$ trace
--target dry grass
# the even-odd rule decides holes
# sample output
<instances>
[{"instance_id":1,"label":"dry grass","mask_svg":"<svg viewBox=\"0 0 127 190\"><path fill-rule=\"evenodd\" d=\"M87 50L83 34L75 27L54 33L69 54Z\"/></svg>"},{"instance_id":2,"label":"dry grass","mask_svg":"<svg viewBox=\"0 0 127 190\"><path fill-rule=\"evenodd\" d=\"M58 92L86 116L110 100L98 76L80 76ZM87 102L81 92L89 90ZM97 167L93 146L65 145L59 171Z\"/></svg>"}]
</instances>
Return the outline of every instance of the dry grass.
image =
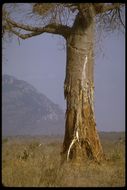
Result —
<instances>
[{"instance_id":1,"label":"dry grass","mask_svg":"<svg viewBox=\"0 0 127 190\"><path fill-rule=\"evenodd\" d=\"M15 187L121 187L125 186L125 144L124 142L112 141L114 142L108 140L102 141L104 150L108 160L99 165L92 162L87 162L82 166L73 167L69 162L60 167L60 154L62 142L62 139L45 139L41 138L32 138L28 140L19 138L8 139L4 139L2 145L2 182L4 186Z\"/></svg>"}]
</instances>

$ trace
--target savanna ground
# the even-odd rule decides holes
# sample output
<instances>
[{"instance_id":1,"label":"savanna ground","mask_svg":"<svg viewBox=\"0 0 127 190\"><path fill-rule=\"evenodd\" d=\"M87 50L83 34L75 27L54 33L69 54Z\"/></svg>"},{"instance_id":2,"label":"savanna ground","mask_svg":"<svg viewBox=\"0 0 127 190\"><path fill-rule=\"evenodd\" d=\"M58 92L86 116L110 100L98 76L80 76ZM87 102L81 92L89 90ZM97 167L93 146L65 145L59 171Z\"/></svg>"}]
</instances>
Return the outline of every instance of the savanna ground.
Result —
<instances>
[{"instance_id":1,"label":"savanna ground","mask_svg":"<svg viewBox=\"0 0 127 190\"><path fill-rule=\"evenodd\" d=\"M67 163L62 166L60 164L60 153L62 145L63 138L59 136L55 137L38 136L34 137L7 137L2 139L2 183L4 186L15 187L121 187L125 186L125 140L124 133L102 133L100 136L103 147L107 160L100 164L94 163L89 161L85 163L81 166L77 166L73 167L70 163Z\"/></svg>"}]
</instances>

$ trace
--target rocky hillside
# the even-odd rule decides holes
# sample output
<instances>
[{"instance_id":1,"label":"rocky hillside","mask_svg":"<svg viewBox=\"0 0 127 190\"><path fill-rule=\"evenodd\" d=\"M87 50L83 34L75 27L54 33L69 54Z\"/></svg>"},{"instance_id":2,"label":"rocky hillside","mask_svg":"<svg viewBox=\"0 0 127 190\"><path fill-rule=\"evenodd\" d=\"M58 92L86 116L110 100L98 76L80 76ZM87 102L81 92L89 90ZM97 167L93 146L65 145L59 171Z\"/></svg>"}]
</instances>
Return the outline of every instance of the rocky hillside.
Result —
<instances>
[{"instance_id":1,"label":"rocky hillside","mask_svg":"<svg viewBox=\"0 0 127 190\"><path fill-rule=\"evenodd\" d=\"M3 75L2 78L2 131L3 135L22 135L51 134L60 134L64 132L64 112L59 106L55 104L43 94L38 92L33 86L22 80L19 80L14 77L7 75Z\"/></svg>"}]
</instances>

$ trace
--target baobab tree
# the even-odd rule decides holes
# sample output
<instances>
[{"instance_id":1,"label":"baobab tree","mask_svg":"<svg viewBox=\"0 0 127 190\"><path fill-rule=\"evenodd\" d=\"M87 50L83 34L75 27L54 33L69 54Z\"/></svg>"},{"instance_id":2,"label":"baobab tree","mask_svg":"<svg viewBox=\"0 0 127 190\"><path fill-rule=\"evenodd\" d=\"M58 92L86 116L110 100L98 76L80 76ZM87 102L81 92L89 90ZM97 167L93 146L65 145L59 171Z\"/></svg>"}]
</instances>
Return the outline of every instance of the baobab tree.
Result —
<instances>
[{"instance_id":1,"label":"baobab tree","mask_svg":"<svg viewBox=\"0 0 127 190\"><path fill-rule=\"evenodd\" d=\"M110 26L116 28L116 26L124 25L121 16L121 8L125 5L121 3L30 3L31 13L26 8L26 17L29 18L28 23L21 16L21 21L17 16L15 19L14 14L22 4L4 4L3 9L3 35L7 32L11 32L20 38L25 39L46 33L50 33L59 35L63 36L66 41L66 73L64 85L64 94L67 104L66 114L65 133L62 151L61 154L63 162L65 160L80 162L86 159L92 159L98 162L104 159L104 154L97 130L96 128L96 124L94 108L94 46L95 26L96 22L101 25L105 24L109 30ZM25 12L25 8L23 11Z\"/></svg>"}]
</instances>

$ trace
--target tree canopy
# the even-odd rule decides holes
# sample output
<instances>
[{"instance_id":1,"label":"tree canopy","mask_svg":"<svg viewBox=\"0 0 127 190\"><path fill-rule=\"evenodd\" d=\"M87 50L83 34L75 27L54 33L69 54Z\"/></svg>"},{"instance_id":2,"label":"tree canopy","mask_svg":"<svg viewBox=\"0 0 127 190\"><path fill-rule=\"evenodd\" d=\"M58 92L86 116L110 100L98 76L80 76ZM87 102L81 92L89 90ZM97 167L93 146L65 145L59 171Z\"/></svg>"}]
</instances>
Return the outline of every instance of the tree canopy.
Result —
<instances>
[{"instance_id":1,"label":"tree canopy","mask_svg":"<svg viewBox=\"0 0 127 190\"><path fill-rule=\"evenodd\" d=\"M80 14L82 22L81 24L85 23L89 23L89 19L94 19L100 28L108 30L116 29L120 29L121 27L125 27L122 12L124 6L125 8L125 4L121 3L7 3L3 5L2 14L3 12L2 19L2 31L3 35L6 33L12 33L23 39L26 39L44 33L44 32L61 35L66 38L72 30L74 22L78 14Z\"/></svg>"}]
</instances>

